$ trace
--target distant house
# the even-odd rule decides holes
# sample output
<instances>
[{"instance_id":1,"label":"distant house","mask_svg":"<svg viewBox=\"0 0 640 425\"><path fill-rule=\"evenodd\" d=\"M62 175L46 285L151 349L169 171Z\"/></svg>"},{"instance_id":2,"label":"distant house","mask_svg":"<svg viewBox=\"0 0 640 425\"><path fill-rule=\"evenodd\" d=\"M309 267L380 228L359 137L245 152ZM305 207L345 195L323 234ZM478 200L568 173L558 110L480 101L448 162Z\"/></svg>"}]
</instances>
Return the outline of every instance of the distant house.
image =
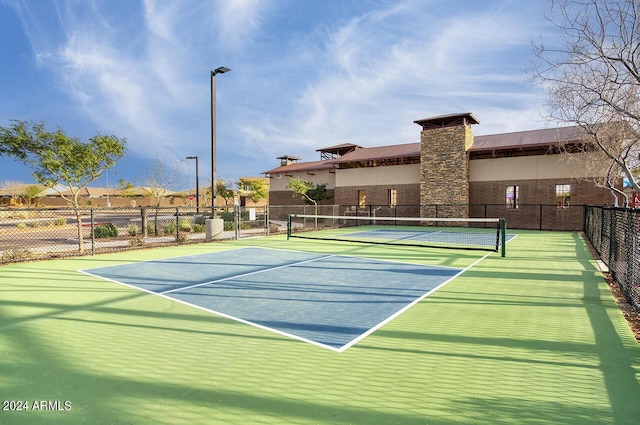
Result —
<instances>
[{"instance_id":1,"label":"distant house","mask_svg":"<svg viewBox=\"0 0 640 425\"><path fill-rule=\"evenodd\" d=\"M10 183L0 187L0 206L4 206L21 207L30 205L45 196L45 187L41 185L37 184ZM30 200L28 194L30 187L33 187L35 196Z\"/></svg>"},{"instance_id":2,"label":"distant house","mask_svg":"<svg viewBox=\"0 0 640 425\"><path fill-rule=\"evenodd\" d=\"M420 142L366 148L350 144L345 144L319 149L321 160L302 163L298 158L287 155L280 157L281 165L263 173L271 179L270 205L289 205L302 203L287 187L290 178L299 177L316 184L325 184L333 198L329 203L364 209L374 205L387 215L428 216L442 215L452 217L487 216L505 216L513 222L535 221L536 217L523 217L532 209L523 207L527 205L541 205L566 210L573 205L606 203L611 201L610 193L587 180L599 177L582 166L580 161L566 162L557 147L562 143L582 143L585 138L578 127L536 130L474 137L471 126L480 123L470 112L432 117L413 121L422 127ZM579 228L582 224L573 219L570 223L556 211L560 228Z\"/></svg>"},{"instance_id":3,"label":"distant house","mask_svg":"<svg viewBox=\"0 0 640 425\"><path fill-rule=\"evenodd\" d=\"M123 191L117 188L96 187L90 186L82 189L79 194L79 201L82 206L93 207L107 207L122 208L155 206L157 202L156 194L158 190L151 187L138 186L129 188ZM0 206L11 207L24 207L33 206L34 202L28 203L24 195L26 188L35 184L13 184L9 187L0 187ZM161 199L160 207L196 207L195 189L189 189L182 191L175 191L162 189L160 193ZM35 185L42 189L37 196L39 204L46 207L68 207L68 202L60 195L73 196L71 191L67 186L59 185L54 188L46 188L41 185ZM268 198L261 199L256 202L252 201L249 187L239 187L234 198L230 202L230 206L237 205L250 207L267 206ZM205 192L207 188L200 188L200 206L211 206L210 194L206 196ZM268 187L270 179L261 176L259 177L243 177L244 181L260 180ZM218 197L216 206L225 206L225 201Z\"/></svg>"}]
</instances>

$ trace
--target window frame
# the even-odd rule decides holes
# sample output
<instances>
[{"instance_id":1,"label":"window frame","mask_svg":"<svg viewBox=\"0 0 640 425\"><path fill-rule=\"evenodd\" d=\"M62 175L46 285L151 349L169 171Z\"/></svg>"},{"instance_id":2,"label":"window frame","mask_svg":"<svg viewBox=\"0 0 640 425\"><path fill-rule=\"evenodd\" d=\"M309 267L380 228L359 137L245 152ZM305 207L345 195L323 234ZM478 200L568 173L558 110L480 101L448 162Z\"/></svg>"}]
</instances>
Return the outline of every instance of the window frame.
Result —
<instances>
[{"instance_id":1,"label":"window frame","mask_svg":"<svg viewBox=\"0 0 640 425\"><path fill-rule=\"evenodd\" d=\"M566 209L570 208L571 202L571 184L555 184L555 204L557 209Z\"/></svg>"},{"instance_id":2,"label":"window frame","mask_svg":"<svg viewBox=\"0 0 640 425\"><path fill-rule=\"evenodd\" d=\"M358 204L358 206L361 207L361 208L366 206L366 190L362 189L359 189L357 192L358 200L357 198Z\"/></svg>"},{"instance_id":3,"label":"window frame","mask_svg":"<svg viewBox=\"0 0 640 425\"><path fill-rule=\"evenodd\" d=\"M506 186L505 193L505 205L507 209L519 209L519 185L510 185ZM509 196L511 193L511 197Z\"/></svg>"}]
</instances>

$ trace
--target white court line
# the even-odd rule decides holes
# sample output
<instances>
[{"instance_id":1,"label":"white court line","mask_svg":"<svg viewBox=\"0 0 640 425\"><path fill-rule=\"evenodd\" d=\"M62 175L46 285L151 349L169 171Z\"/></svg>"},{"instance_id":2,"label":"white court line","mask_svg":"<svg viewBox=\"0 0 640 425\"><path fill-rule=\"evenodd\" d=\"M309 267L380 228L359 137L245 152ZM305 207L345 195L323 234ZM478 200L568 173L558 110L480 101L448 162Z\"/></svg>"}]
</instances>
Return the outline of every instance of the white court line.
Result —
<instances>
[{"instance_id":1,"label":"white court line","mask_svg":"<svg viewBox=\"0 0 640 425\"><path fill-rule=\"evenodd\" d=\"M261 270L254 271L232 276L192 285L173 289L161 292L158 294L167 294L184 290L216 283L243 277L267 272L280 269L308 263L317 261L337 256L335 255L326 255L324 256L298 262L275 267L271 267Z\"/></svg>"}]
</instances>

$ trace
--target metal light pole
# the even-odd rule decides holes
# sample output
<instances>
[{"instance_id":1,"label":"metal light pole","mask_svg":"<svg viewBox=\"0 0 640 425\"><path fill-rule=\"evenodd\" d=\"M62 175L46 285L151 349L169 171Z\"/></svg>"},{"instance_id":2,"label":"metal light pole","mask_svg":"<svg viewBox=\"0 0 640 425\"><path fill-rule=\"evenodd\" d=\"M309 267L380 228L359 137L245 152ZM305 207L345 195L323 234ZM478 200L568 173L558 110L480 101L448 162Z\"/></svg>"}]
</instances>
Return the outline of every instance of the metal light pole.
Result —
<instances>
[{"instance_id":1,"label":"metal light pole","mask_svg":"<svg viewBox=\"0 0 640 425\"><path fill-rule=\"evenodd\" d=\"M195 175L196 203L196 214L199 214L199 173L198 168L199 170L198 161L198 156L189 156L184 159L192 160L190 159L195 159Z\"/></svg>"},{"instance_id":2,"label":"metal light pole","mask_svg":"<svg viewBox=\"0 0 640 425\"><path fill-rule=\"evenodd\" d=\"M219 67L211 72L210 85L211 83L211 161L212 165L211 170L211 180L212 186L211 190L212 194L212 218L216 217L215 216L216 190L216 89L215 76L218 74L222 74L230 71L230 69L225 67Z\"/></svg>"}]
</instances>

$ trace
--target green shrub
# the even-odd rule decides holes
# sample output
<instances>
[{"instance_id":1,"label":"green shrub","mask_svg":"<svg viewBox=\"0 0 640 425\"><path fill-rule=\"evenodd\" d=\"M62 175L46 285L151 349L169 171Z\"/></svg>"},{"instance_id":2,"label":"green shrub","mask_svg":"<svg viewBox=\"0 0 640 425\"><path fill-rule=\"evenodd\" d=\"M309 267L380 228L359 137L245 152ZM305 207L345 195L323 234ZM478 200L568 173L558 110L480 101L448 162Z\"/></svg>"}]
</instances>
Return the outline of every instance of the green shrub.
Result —
<instances>
[{"instance_id":1,"label":"green shrub","mask_svg":"<svg viewBox=\"0 0 640 425\"><path fill-rule=\"evenodd\" d=\"M116 226L112 223L106 223L106 224L95 227L94 232L94 238L112 238L118 236L118 230Z\"/></svg>"},{"instance_id":2,"label":"green shrub","mask_svg":"<svg viewBox=\"0 0 640 425\"><path fill-rule=\"evenodd\" d=\"M220 214L220 218L221 218L226 222L233 222L235 219L235 213L232 211L225 211Z\"/></svg>"},{"instance_id":3,"label":"green shrub","mask_svg":"<svg viewBox=\"0 0 640 425\"><path fill-rule=\"evenodd\" d=\"M130 223L127 229L128 235L132 236L136 236L139 230L139 228L136 224Z\"/></svg>"},{"instance_id":4,"label":"green shrub","mask_svg":"<svg viewBox=\"0 0 640 425\"><path fill-rule=\"evenodd\" d=\"M179 227L180 231L185 232L191 232L193 229L193 225L190 219L180 219L179 222Z\"/></svg>"},{"instance_id":5,"label":"green shrub","mask_svg":"<svg viewBox=\"0 0 640 425\"><path fill-rule=\"evenodd\" d=\"M53 225L56 226L65 226L67 223L65 218L57 218L53 221Z\"/></svg>"},{"instance_id":6,"label":"green shrub","mask_svg":"<svg viewBox=\"0 0 640 425\"><path fill-rule=\"evenodd\" d=\"M174 221L170 221L162 226L162 233L165 235L175 235L176 233L176 224Z\"/></svg>"},{"instance_id":7,"label":"green shrub","mask_svg":"<svg viewBox=\"0 0 640 425\"><path fill-rule=\"evenodd\" d=\"M235 229L235 225L234 221L224 221L224 231L234 231Z\"/></svg>"},{"instance_id":8,"label":"green shrub","mask_svg":"<svg viewBox=\"0 0 640 425\"><path fill-rule=\"evenodd\" d=\"M40 227L40 222L36 221L31 221L33 222L27 222L26 225L27 227L36 228Z\"/></svg>"},{"instance_id":9,"label":"green shrub","mask_svg":"<svg viewBox=\"0 0 640 425\"><path fill-rule=\"evenodd\" d=\"M27 225L26 224L21 222L22 223L18 223L16 226L18 230L23 230L27 228Z\"/></svg>"},{"instance_id":10,"label":"green shrub","mask_svg":"<svg viewBox=\"0 0 640 425\"><path fill-rule=\"evenodd\" d=\"M194 224L192 227L192 231L195 233L205 233L206 229L206 225L204 224Z\"/></svg>"}]
</instances>

